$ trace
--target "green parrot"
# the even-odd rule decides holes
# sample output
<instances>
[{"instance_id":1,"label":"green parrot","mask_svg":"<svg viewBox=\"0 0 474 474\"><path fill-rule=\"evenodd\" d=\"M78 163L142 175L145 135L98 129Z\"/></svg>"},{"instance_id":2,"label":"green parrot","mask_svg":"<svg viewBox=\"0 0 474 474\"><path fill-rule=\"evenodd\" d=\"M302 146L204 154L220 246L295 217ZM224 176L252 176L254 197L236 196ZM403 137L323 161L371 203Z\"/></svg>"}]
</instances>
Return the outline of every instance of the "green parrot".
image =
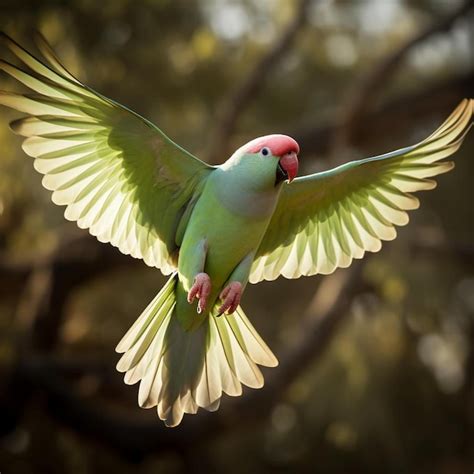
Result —
<instances>
[{"instance_id":1,"label":"green parrot","mask_svg":"<svg viewBox=\"0 0 474 474\"><path fill-rule=\"evenodd\" d=\"M247 282L331 273L338 267L348 267L354 258L361 259L366 251L378 252L382 241L395 239L395 226L408 223L407 211L417 208L420 201L410 193L435 188L433 176L452 170L454 163L442 160L457 151L470 127L474 101L466 98L431 136L415 145L386 154L344 164L331 170L297 178L299 145L286 135L270 135L257 138L239 148L222 166L209 166L176 144L151 122L78 81L60 62L42 36L38 38L38 48L45 59L39 60L4 34L2 39L27 70L1 60L0 68L34 92L26 95L0 91L0 103L27 115L9 124L14 132L25 137L22 150L34 158L34 168L43 175L43 186L52 191L53 203L66 206L65 217L93 235L170 276L169 280L117 345L116 351L123 354L117 365L127 384L139 383L138 404L144 408L157 407L158 414L168 427L180 424L184 413L196 413L200 407L212 411L217 410L223 393L236 397L242 393L242 384L254 388L263 387L264 380L258 365L276 367L277 359L252 326L239 304Z\"/></svg>"}]
</instances>

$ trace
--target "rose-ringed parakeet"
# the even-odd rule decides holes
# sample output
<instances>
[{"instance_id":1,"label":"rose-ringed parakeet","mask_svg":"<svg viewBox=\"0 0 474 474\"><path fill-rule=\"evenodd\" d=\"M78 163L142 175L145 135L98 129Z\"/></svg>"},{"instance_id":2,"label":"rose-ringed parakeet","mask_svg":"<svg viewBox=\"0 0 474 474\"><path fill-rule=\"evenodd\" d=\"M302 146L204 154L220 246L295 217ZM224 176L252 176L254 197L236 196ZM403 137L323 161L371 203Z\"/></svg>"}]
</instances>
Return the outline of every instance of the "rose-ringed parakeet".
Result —
<instances>
[{"instance_id":1,"label":"rose-ringed parakeet","mask_svg":"<svg viewBox=\"0 0 474 474\"><path fill-rule=\"evenodd\" d=\"M34 166L43 176L43 185L52 192L53 203L66 206L65 216L93 235L172 276L116 347L123 354L117 366L128 384L139 383L139 405L146 408L157 406L158 415L169 426L179 425L184 413L196 413L199 407L212 411L218 409L222 394L241 395L243 384L257 389L265 383L257 365L276 366L278 361L250 323L239 304L247 282L276 279L280 275L289 278L333 272L336 268L349 266L354 258L361 258L366 251L377 252L382 241L396 238L395 226L408 223L407 211L418 207L418 199L410 193L434 188L437 184L430 178L453 169L453 162L441 161L459 148L472 120L474 101L465 99L434 133L420 143L390 153L345 164L327 171L297 178L299 147L295 140L282 134L259 137L240 147L222 166L209 166L171 141L159 128L141 116L84 85L65 69L42 37L37 42L44 59L40 61L4 34L4 42L22 63L21 68L1 60L0 68L34 92L27 94L0 92L0 103L28 115L11 123L12 130L25 137L22 149L35 159Z\"/></svg>"}]
</instances>

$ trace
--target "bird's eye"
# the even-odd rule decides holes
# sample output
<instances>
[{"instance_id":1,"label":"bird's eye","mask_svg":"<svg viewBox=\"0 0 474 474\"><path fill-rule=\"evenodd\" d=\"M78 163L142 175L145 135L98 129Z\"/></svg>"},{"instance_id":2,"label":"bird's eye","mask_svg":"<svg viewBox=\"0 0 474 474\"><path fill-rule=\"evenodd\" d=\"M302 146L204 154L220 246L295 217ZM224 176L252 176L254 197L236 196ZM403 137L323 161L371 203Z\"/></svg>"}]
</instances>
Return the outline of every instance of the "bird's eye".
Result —
<instances>
[{"instance_id":1,"label":"bird's eye","mask_svg":"<svg viewBox=\"0 0 474 474\"><path fill-rule=\"evenodd\" d=\"M264 147L260 150L260 154L263 156L267 156L271 154L270 149L268 147Z\"/></svg>"}]
</instances>

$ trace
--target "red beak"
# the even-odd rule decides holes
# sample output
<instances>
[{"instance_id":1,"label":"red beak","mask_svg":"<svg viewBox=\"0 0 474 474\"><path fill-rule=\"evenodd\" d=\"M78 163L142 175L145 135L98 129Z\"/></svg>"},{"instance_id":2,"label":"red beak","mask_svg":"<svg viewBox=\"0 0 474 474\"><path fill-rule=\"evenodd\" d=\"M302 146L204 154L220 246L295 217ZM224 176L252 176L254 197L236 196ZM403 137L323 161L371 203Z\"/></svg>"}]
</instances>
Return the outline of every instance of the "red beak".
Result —
<instances>
[{"instance_id":1,"label":"red beak","mask_svg":"<svg viewBox=\"0 0 474 474\"><path fill-rule=\"evenodd\" d=\"M288 181L290 182L296 177L298 170L298 160L296 152L292 151L285 154L280 158L279 163L280 167L284 170L287 176Z\"/></svg>"}]
</instances>

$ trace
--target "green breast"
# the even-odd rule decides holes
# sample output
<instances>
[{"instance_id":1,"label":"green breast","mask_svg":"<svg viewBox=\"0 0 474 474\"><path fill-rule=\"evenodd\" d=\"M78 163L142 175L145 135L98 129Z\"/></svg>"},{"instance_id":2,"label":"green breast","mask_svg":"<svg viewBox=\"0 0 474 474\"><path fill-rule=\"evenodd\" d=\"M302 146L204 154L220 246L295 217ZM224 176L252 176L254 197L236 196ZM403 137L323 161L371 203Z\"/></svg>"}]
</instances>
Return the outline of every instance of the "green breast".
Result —
<instances>
[{"instance_id":1,"label":"green breast","mask_svg":"<svg viewBox=\"0 0 474 474\"><path fill-rule=\"evenodd\" d=\"M229 185L227 176L223 176L216 173L209 180L193 209L186 228L180 250L178 266L180 278L184 290L187 291L193 283L197 243L205 239L208 247L204 272L209 273L213 286L209 305L211 309L232 272L249 253L256 251L262 239L272 214L278 195L276 191L270 202L268 192L260 196L256 193L250 193L244 188L239 190L235 188L235 183ZM240 200L241 206L233 205ZM197 314L193 311L193 318Z\"/></svg>"}]
</instances>

